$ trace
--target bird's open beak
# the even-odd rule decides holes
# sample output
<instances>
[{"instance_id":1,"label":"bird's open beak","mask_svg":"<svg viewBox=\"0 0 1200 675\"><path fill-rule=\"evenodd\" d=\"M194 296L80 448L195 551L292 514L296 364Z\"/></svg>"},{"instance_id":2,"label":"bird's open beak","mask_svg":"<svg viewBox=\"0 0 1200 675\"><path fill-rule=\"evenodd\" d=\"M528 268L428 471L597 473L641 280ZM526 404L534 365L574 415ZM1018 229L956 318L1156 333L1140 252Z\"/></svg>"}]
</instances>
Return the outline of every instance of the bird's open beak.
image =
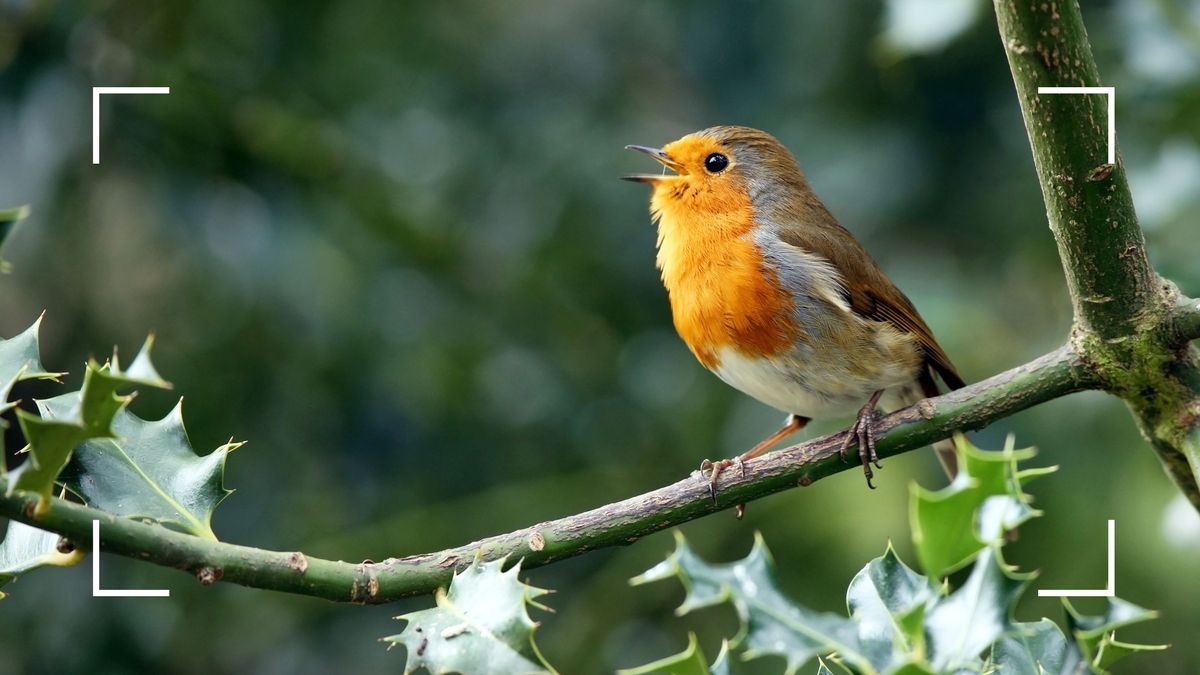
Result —
<instances>
[{"instance_id":1,"label":"bird's open beak","mask_svg":"<svg viewBox=\"0 0 1200 675\"><path fill-rule=\"evenodd\" d=\"M666 153L662 149L636 145L627 145L624 149L640 152L650 156L671 170L679 174L682 165L674 160ZM633 175L622 176L622 180L652 184L669 176L666 175L637 174Z\"/></svg>"}]
</instances>

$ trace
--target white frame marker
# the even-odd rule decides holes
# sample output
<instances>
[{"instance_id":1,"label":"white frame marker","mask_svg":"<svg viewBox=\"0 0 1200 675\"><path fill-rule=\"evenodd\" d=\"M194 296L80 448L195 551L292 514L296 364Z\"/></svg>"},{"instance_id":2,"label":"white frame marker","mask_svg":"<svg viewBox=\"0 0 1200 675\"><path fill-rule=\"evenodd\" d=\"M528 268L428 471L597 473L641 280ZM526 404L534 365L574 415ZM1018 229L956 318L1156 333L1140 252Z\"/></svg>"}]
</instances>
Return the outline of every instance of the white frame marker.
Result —
<instances>
[{"instance_id":1,"label":"white frame marker","mask_svg":"<svg viewBox=\"0 0 1200 675\"><path fill-rule=\"evenodd\" d=\"M95 519L92 522L92 547L91 551L92 563L92 597L169 597L170 591L166 589L120 590L100 589L100 521Z\"/></svg>"},{"instance_id":2,"label":"white frame marker","mask_svg":"<svg viewBox=\"0 0 1200 675\"><path fill-rule=\"evenodd\" d=\"M1105 589L1064 589L1038 590L1038 597L1115 597L1115 520L1109 519L1107 523L1108 540L1107 559L1107 584ZM1104 94L1107 98L1107 163L1115 166L1115 87L1038 87L1038 94Z\"/></svg>"},{"instance_id":3,"label":"white frame marker","mask_svg":"<svg viewBox=\"0 0 1200 675\"><path fill-rule=\"evenodd\" d=\"M1107 164L1115 164L1115 87L1038 87L1038 94L1103 94L1107 96L1107 103L1108 149Z\"/></svg>"},{"instance_id":4,"label":"white frame marker","mask_svg":"<svg viewBox=\"0 0 1200 675\"><path fill-rule=\"evenodd\" d=\"M100 164L100 96L106 94L170 94L170 87L92 87L92 138L93 154L92 163L96 165Z\"/></svg>"},{"instance_id":5,"label":"white frame marker","mask_svg":"<svg viewBox=\"0 0 1200 675\"><path fill-rule=\"evenodd\" d=\"M1115 597L1115 520L1109 519L1107 523L1108 540L1107 577L1107 585L1105 589L1057 590L1038 590L1038 597Z\"/></svg>"}]
</instances>

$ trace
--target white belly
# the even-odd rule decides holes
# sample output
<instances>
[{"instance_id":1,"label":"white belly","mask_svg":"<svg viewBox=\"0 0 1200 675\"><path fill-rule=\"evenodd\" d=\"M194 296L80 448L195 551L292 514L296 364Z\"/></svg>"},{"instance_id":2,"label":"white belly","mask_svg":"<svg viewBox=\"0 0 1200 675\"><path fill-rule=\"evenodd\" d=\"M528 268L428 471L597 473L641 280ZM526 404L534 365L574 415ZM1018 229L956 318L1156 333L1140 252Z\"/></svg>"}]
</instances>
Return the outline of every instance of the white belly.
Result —
<instances>
[{"instance_id":1,"label":"white belly","mask_svg":"<svg viewBox=\"0 0 1200 675\"><path fill-rule=\"evenodd\" d=\"M884 389L887 393L881 402L884 409L894 409L920 398L913 385L914 375L907 368L886 366L866 372L849 364L837 364L830 367L820 367L793 359L775 359L748 357L729 347L719 352L719 367L714 371L723 381L758 400L783 412L813 418L850 416L857 412L874 392Z\"/></svg>"}]
</instances>

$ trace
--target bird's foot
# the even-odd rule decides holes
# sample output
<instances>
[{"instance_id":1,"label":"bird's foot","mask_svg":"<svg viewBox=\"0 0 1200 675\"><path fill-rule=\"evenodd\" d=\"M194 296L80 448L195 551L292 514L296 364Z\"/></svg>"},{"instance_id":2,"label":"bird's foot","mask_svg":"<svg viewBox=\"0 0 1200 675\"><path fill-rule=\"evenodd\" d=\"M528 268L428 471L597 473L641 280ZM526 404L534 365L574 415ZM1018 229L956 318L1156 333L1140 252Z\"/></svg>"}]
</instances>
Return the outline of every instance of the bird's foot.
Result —
<instances>
[{"instance_id":1,"label":"bird's foot","mask_svg":"<svg viewBox=\"0 0 1200 675\"><path fill-rule=\"evenodd\" d=\"M732 459L724 459L716 462L706 459L700 464L700 473L702 477L708 479L710 495L715 504L718 478L722 471L732 466L736 466L740 470L742 477L746 476L745 462L756 457L766 451L776 443L802 428L809 422L809 418L795 414L791 414L781 428L746 452ZM740 503L735 506L737 519L741 519L745 512L745 503Z\"/></svg>"},{"instance_id":2,"label":"bird's foot","mask_svg":"<svg viewBox=\"0 0 1200 675\"><path fill-rule=\"evenodd\" d=\"M843 461L848 461L847 452L851 445L857 443L859 458L861 462L868 487L874 490L872 465L878 469L882 469L876 449L876 433L874 425L877 415L875 408L877 397L873 397L859 412L855 422L848 430L840 450Z\"/></svg>"},{"instance_id":3,"label":"bird's foot","mask_svg":"<svg viewBox=\"0 0 1200 675\"><path fill-rule=\"evenodd\" d=\"M708 482L710 495L714 503L716 503L717 483L719 475L726 469L733 466L738 467L743 477L745 476L745 466L743 456L739 456L732 459L725 459L714 462L708 459L702 461L699 470L702 478L707 478ZM746 506L743 502L735 505L736 518L740 520L744 515Z\"/></svg>"},{"instance_id":4,"label":"bird's foot","mask_svg":"<svg viewBox=\"0 0 1200 675\"><path fill-rule=\"evenodd\" d=\"M745 476L745 467L742 455L731 459L723 459L715 462L708 459L703 460L700 465L699 470L702 478L708 479L710 496L715 504L716 501L717 485L719 476L724 470L734 466L738 467L743 477Z\"/></svg>"}]
</instances>

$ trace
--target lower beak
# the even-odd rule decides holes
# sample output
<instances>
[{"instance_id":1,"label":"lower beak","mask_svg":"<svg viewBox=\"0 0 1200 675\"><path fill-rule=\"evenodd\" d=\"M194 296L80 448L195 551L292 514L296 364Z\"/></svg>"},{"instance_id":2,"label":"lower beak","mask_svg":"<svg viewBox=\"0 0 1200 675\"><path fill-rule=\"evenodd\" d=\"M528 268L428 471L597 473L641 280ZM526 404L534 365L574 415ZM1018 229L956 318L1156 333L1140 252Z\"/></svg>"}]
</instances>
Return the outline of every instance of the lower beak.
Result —
<instances>
[{"instance_id":1,"label":"lower beak","mask_svg":"<svg viewBox=\"0 0 1200 675\"><path fill-rule=\"evenodd\" d=\"M650 156L668 168L678 173L682 166L661 149L637 145L626 145L625 149L636 151ZM622 179L627 181L652 184L667 177L669 177L665 175L636 174L632 175L622 176Z\"/></svg>"},{"instance_id":2,"label":"lower beak","mask_svg":"<svg viewBox=\"0 0 1200 675\"><path fill-rule=\"evenodd\" d=\"M633 174L629 175L620 176L621 179L626 181L650 184L653 184L667 176L660 175L639 174Z\"/></svg>"}]
</instances>

